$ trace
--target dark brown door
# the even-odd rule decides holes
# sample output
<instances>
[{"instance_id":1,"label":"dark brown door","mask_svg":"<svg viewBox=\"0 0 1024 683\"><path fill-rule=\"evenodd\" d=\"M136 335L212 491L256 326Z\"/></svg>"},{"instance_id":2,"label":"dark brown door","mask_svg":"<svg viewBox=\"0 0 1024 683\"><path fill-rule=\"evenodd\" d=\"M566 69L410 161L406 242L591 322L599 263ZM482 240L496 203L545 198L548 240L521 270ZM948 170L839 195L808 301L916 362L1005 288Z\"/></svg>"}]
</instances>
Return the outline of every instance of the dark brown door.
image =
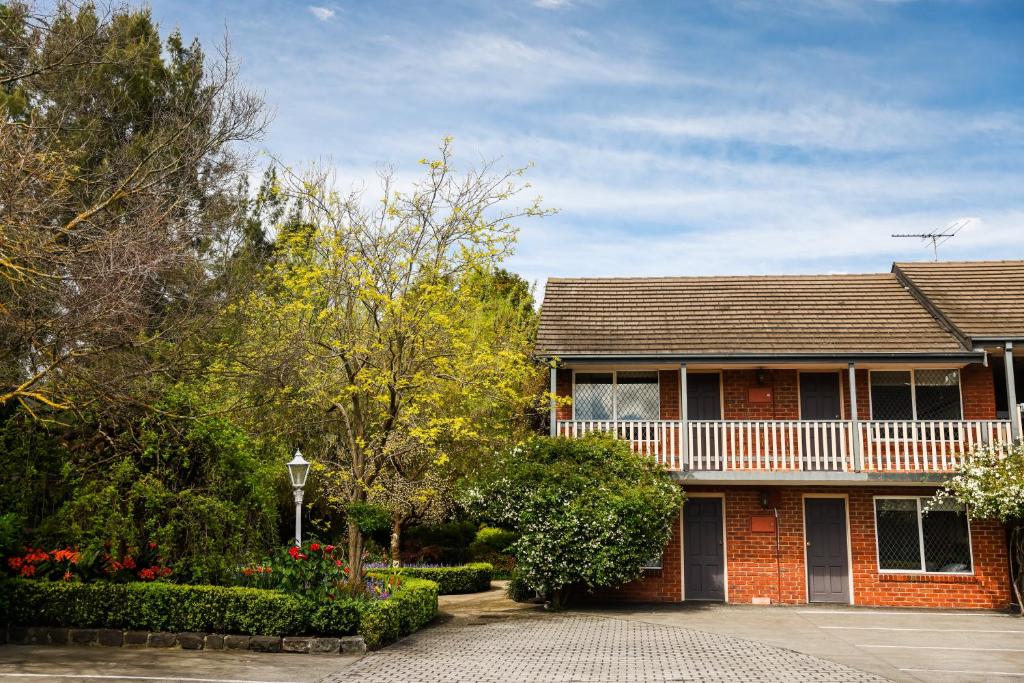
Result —
<instances>
[{"instance_id":1,"label":"dark brown door","mask_svg":"<svg viewBox=\"0 0 1024 683\"><path fill-rule=\"evenodd\" d=\"M720 377L718 373L687 373L687 417L691 420L721 420Z\"/></svg>"},{"instance_id":2,"label":"dark brown door","mask_svg":"<svg viewBox=\"0 0 1024 683\"><path fill-rule=\"evenodd\" d=\"M839 374L834 372L824 373L800 373L800 384L801 419L807 421L828 421L840 419L840 389ZM803 450L802 464L804 469L815 470L842 470L841 449L834 432L829 425L818 425L806 425L803 430L802 446Z\"/></svg>"},{"instance_id":3,"label":"dark brown door","mask_svg":"<svg viewBox=\"0 0 1024 683\"><path fill-rule=\"evenodd\" d=\"M823 498L807 498L805 502L805 525L808 591L809 602L827 602L850 603L845 501L841 499Z\"/></svg>"},{"instance_id":4,"label":"dark brown door","mask_svg":"<svg viewBox=\"0 0 1024 683\"><path fill-rule=\"evenodd\" d=\"M692 600L725 601L724 581L725 567L724 561L723 520L722 498L689 498L684 505L684 567L685 599Z\"/></svg>"},{"instance_id":5,"label":"dark brown door","mask_svg":"<svg viewBox=\"0 0 1024 683\"><path fill-rule=\"evenodd\" d=\"M840 420L840 402L839 373L831 372L829 373L800 373L800 382L801 418L805 420Z\"/></svg>"},{"instance_id":6,"label":"dark brown door","mask_svg":"<svg viewBox=\"0 0 1024 683\"><path fill-rule=\"evenodd\" d=\"M720 377L719 373L687 373L687 418L692 421L718 421L722 419ZM691 465L698 469L715 470L722 468L722 436L719 424L709 425L691 425L693 437L693 451L690 455Z\"/></svg>"}]
</instances>

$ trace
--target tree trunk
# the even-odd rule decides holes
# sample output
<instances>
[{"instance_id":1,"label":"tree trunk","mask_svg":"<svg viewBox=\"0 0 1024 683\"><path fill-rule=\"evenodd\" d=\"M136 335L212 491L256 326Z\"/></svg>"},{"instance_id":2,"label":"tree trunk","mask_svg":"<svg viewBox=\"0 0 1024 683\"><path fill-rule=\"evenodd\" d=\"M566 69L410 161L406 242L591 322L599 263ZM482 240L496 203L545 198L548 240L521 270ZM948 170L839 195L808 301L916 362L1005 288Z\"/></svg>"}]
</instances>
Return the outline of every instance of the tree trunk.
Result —
<instances>
[{"instance_id":1,"label":"tree trunk","mask_svg":"<svg viewBox=\"0 0 1024 683\"><path fill-rule=\"evenodd\" d=\"M390 547L391 563L393 567L401 567L401 538L402 528L404 524L404 517L400 516L395 516L392 520L392 525L390 541Z\"/></svg>"},{"instance_id":2,"label":"tree trunk","mask_svg":"<svg viewBox=\"0 0 1024 683\"><path fill-rule=\"evenodd\" d=\"M363 563L362 553L363 551L363 538L362 533L354 520L349 520L347 524L348 534L348 559L349 573L346 580L350 587L357 587L362 585Z\"/></svg>"}]
</instances>

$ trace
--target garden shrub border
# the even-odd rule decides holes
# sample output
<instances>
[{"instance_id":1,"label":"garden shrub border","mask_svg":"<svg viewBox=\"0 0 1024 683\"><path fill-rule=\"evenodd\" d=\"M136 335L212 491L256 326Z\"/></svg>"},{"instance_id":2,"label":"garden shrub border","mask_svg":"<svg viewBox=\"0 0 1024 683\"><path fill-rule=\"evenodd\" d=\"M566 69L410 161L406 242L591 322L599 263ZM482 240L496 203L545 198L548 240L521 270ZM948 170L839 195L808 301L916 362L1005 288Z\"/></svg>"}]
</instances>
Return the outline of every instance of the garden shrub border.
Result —
<instances>
[{"instance_id":1,"label":"garden shrub border","mask_svg":"<svg viewBox=\"0 0 1024 683\"><path fill-rule=\"evenodd\" d=\"M387 570L381 573L396 574L404 578L424 579L437 583L439 595L461 594L480 592L490 590L494 569L492 563L478 562L459 566L443 567L400 567L393 570Z\"/></svg>"},{"instance_id":2,"label":"garden shrub border","mask_svg":"<svg viewBox=\"0 0 1024 683\"><path fill-rule=\"evenodd\" d=\"M368 648L377 648L421 628L432 620L437 612L438 585L434 582L411 577L405 579L388 600L372 601L345 599L315 606L297 596L274 590L250 588L184 585L165 583L70 583L21 579L0 580L0 612L9 626L120 630L174 633L214 633L256 636L338 636L363 635Z\"/></svg>"}]
</instances>

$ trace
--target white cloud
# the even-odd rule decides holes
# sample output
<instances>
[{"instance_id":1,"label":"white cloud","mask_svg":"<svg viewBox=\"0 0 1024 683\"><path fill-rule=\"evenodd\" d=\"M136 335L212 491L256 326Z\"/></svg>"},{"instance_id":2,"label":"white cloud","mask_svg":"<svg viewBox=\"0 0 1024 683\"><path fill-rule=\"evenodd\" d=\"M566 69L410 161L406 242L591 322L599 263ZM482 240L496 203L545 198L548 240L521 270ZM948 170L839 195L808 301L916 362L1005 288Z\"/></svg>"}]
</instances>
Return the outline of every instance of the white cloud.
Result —
<instances>
[{"instance_id":1,"label":"white cloud","mask_svg":"<svg viewBox=\"0 0 1024 683\"><path fill-rule=\"evenodd\" d=\"M562 9L571 6L571 0L532 0L531 4L538 8L547 9Z\"/></svg>"},{"instance_id":2,"label":"white cloud","mask_svg":"<svg viewBox=\"0 0 1024 683\"><path fill-rule=\"evenodd\" d=\"M315 17L321 21L327 21L331 19L335 16L336 12L334 9L321 6L309 6L308 9Z\"/></svg>"}]
</instances>

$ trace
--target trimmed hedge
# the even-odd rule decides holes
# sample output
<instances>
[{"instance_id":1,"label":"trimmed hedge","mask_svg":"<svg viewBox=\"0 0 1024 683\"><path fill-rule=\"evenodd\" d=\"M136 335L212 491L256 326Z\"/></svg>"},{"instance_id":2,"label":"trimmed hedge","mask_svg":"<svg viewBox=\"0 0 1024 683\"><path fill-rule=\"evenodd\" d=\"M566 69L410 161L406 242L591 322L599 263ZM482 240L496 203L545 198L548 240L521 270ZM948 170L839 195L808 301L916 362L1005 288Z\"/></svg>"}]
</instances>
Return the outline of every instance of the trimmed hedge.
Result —
<instances>
[{"instance_id":1,"label":"trimmed hedge","mask_svg":"<svg viewBox=\"0 0 1024 683\"><path fill-rule=\"evenodd\" d=\"M369 649L374 649L418 630L433 620L438 610L438 584L433 581L410 577L403 578L401 587L387 600L365 603L359 630Z\"/></svg>"},{"instance_id":2,"label":"trimmed hedge","mask_svg":"<svg viewBox=\"0 0 1024 683\"><path fill-rule=\"evenodd\" d=\"M275 636L313 634L323 636L363 635L368 647L377 647L416 630L432 620L437 611L437 585L433 582L409 578L385 601L343 599L316 606L296 596L273 590L249 588L183 585L164 583L71 583L16 579L0 581L0 606L5 607L7 623L20 625L181 632L204 632Z\"/></svg>"},{"instance_id":3,"label":"trimmed hedge","mask_svg":"<svg viewBox=\"0 0 1024 683\"><path fill-rule=\"evenodd\" d=\"M437 583L439 595L458 594L480 592L489 590L494 569L493 565L489 563L472 563L462 566L425 568L419 567L402 567L385 573L396 573L401 576L428 580Z\"/></svg>"}]
</instances>

